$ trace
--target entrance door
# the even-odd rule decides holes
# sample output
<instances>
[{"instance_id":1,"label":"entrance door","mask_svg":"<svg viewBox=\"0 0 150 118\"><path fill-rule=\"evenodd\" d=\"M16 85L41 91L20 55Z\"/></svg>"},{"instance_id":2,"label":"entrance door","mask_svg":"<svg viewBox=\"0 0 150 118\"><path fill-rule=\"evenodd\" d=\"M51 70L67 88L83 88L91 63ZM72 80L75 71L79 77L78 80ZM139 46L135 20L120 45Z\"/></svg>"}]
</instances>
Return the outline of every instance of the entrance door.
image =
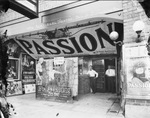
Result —
<instances>
[{"instance_id":1,"label":"entrance door","mask_svg":"<svg viewBox=\"0 0 150 118\"><path fill-rule=\"evenodd\" d=\"M96 81L96 92L105 92L105 68L104 59L95 59L91 62L93 63L93 68L97 73L98 71L98 77Z\"/></svg>"},{"instance_id":2,"label":"entrance door","mask_svg":"<svg viewBox=\"0 0 150 118\"><path fill-rule=\"evenodd\" d=\"M114 92L112 93L116 92L116 86L117 88L116 79L116 75L113 79L112 77L113 81L111 80L110 82L110 80L106 75L105 77L105 84L106 82L105 86L106 85L105 89L106 87L106 92ZM112 59L105 59L105 69L107 70L109 65L110 66L111 66L112 69L115 69L116 67L115 63L116 65L115 58Z\"/></svg>"}]
</instances>

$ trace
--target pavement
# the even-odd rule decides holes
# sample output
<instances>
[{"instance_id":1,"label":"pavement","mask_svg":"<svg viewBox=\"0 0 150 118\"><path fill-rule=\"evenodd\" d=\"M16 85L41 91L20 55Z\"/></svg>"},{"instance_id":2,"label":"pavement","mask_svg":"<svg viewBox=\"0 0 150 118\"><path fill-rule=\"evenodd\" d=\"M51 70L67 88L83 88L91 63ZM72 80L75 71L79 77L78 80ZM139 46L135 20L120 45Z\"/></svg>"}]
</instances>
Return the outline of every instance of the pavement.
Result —
<instances>
[{"instance_id":1,"label":"pavement","mask_svg":"<svg viewBox=\"0 0 150 118\"><path fill-rule=\"evenodd\" d=\"M40 100L35 98L35 93L31 93L33 94L26 94L22 95L14 96L7 97L8 102L12 103L14 105L16 114L15 115L12 111L12 115L11 118L124 118L123 113L121 107L120 109L119 101L118 97L114 94L103 93L99 93L93 94L91 93L84 95L79 96L78 101L73 101L72 103L54 102L55 101Z\"/></svg>"}]
</instances>

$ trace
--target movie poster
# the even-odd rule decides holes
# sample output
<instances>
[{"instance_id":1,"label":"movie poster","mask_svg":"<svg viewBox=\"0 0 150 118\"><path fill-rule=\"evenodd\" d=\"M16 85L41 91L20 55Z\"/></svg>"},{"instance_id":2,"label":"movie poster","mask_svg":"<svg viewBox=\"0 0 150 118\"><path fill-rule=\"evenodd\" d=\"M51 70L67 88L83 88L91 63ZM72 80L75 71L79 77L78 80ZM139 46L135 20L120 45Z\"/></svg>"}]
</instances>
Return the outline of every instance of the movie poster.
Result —
<instances>
[{"instance_id":1,"label":"movie poster","mask_svg":"<svg viewBox=\"0 0 150 118\"><path fill-rule=\"evenodd\" d=\"M39 59L39 60L36 66L36 70L37 74L36 79L37 91L37 97L47 98L54 97L57 99L69 99L70 97L77 96L78 94L78 58L66 58L62 61L59 60L59 63L54 63L54 59L49 59L43 60L45 59Z\"/></svg>"},{"instance_id":2,"label":"movie poster","mask_svg":"<svg viewBox=\"0 0 150 118\"><path fill-rule=\"evenodd\" d=\"M22 64L21 62L22 68L22 79L24 91L24 93L31 93L35 92L35 83L36 77L35 64L36 66L35 61L32 57L25 53L23 53L22 56Z\"/></svg>"},{"instance_id":3,"label":"movie poster","mask_svg":"<svg viewBox=\"0 0 150 118\"><path fill-rule=\"evenodd\" d=\"M22 54L22 76L23 84L31 84L35 83L35 77L36 79L35 74L35 60L32 58L27 54Z\"/></svg>"},{"instance_id":4,"label":"movie poster","mask_svg":"<svg viewBox=\"0 0 150 118\"><path fill-rule=\"evenodd\" d=\"M126 51L126 60L125 64L126 68L127 87L127 94L132 96L150 96L150 58L147 53L146 46L144 45L139 45L141 46L128 47Z\"/></svg>"}]
</instances>

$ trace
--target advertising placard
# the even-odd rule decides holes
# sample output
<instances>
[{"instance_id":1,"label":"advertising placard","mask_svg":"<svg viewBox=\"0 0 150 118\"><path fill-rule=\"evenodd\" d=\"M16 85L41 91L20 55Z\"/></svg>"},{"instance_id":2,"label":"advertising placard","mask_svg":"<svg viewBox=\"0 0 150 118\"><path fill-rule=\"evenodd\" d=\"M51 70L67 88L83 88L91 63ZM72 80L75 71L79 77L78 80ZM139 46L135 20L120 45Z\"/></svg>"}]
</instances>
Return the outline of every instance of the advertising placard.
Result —
<instances>
[{"instance_id":1,"label":"advertising placard","mask_svg":"<svg viewBox=\"0 0 150 118\"><path fill-rule=\"evenodd\" d=\"M136 96L141 98L150 97L150 58L147 51L146 46L145 44L136 44L134 45L126 46L125 49L124 55L125 63L125 67L127 87L127 96L133 97L137 97Z\"/></svg>"},{"instance_id":2,"label":"advertising placard","mask_svg":"<svg viewBox=\"0 0 150 118\"><path fill-rule=\"evenodd\" d=\"M34 93L35 91L35 84L26 84L24 85L25 93Z\"/></svg>"},{"instance_id":3,"label":"advertising placard","mask_svg":"<svg viewBox=\"0 0 150 118\"><path fill-rule=\"evenodd\" d=\"M77 96L78 94L78 58L76 57L72 58L65 58L64 60L64 64L60 65L54 65L54 59L47 59L43 61L43 63L38 62L36 66L37 73L36 80L36 94L37 98L50 99L54 98L56 100L61 100L59 101L66 100L64 101L70 100L73 96ZM40 71L40 67L41 65L41 69Z\"/></svg>"},{"instance_id":4,"label":"advertising placard","mask_svg":"<svg viewBox=\"0 0 150 118\"><path fill-rule=\"evenodd\" d=\"M59 65L64 64L64 57L54 57L54 65Z\"/></svg>"},{"instance_id":5,"label":"advertising placard","mask_svg":"<svg viewBox=\"0 0 150 118\"><path fill-rule=\"evenodd\" d=\"M22 65L21 63L22 67L22 78L23 84L33 84L34 83L35 85L35 77L36 79L35 74L35 60L32 58L30 58L32 57L27 54L23 53L22 56Z\"/></svg>"}]
</instances>

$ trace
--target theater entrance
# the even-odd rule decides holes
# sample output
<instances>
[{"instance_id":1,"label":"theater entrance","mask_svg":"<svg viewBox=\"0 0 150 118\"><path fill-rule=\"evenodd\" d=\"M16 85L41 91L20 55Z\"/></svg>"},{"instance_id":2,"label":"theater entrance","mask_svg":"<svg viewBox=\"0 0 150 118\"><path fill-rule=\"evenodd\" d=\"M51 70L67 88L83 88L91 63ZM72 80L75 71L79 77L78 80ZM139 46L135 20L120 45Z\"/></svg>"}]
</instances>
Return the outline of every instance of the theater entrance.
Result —
<instances>
[{"instance_id":1,"label":"theater entrance","mask_svg":"<svg viewBox=\"0 0 150 118\"><path fill-rule=\"evenodd\" d=\"M93 69L97 72L98 72L98 78L96 80L96 92L99 93L119 93L118 89L119 87L119 79L117 77L117 58L115 57L98 57L92 56L94 57L85 57L79 58L79 64L78 68L79 72L79 78L78 93L81 94L86 94L91 92L90 85L90 80L87 74L89 66L92 65ZM110 66L115 70L115 74L113 82L111 80L111 83L108 77L107 77L105 73L108 68L108 66ZM110 87L111 89L113 91L110 91Z\"/></svg>"},{"instance_id":2,"label":"theater entrance","mask_svg":"<svg viewBox=\"0 0 150 118\"><path fill-rule=\"evenodd\" d=\"M115 67L117 67L116 60L115 58L106 58L102 59L98 58L93 58L92 61L93 68L97 73L98 71L98 77L96 81L96 92L107 93L105 92L110 93L116 93L117 91L116 92L117 88L117 78L116 73L115 71L115 75L112 77L111 78L106 75L106 72L109 67L111 67L112 70L113 68L116 72L117 68Z\"/></svg>"}]
</instances>

